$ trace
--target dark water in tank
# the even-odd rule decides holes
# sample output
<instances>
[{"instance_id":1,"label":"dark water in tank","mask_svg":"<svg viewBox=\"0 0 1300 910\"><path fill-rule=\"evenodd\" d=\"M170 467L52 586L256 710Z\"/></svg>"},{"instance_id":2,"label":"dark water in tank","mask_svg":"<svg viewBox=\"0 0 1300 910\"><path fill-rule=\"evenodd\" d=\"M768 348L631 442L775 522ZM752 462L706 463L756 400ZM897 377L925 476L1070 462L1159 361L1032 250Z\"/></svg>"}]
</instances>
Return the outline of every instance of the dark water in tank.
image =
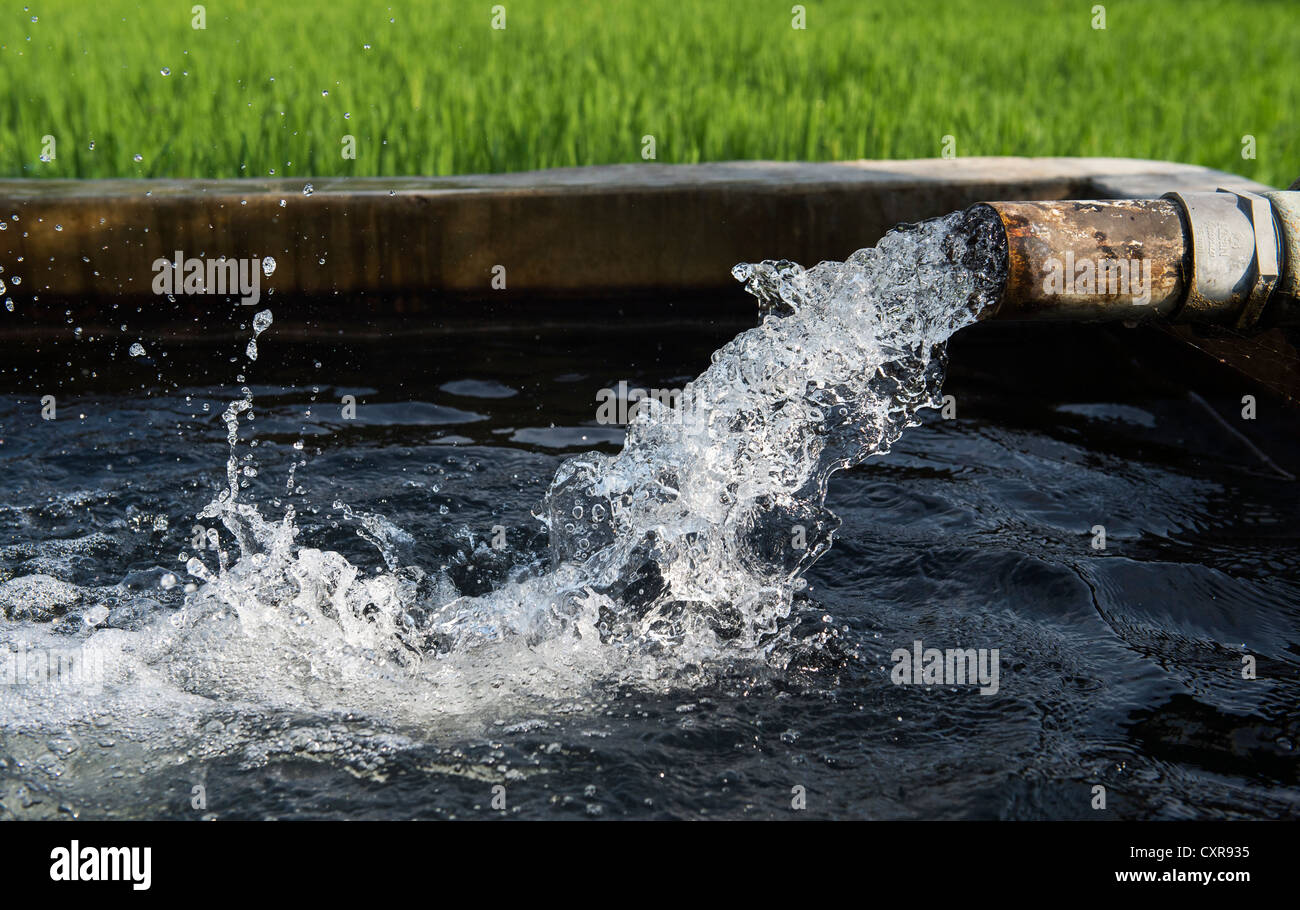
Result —
<instances>
[{"instance_id":1,"label":"dark water in tank","mask_svg":"<svg viewBox=\"0 0 1300 910\"><path fill-rule=\"evenodd\" d=\"M0 414L0 647L75 652L99 636L113 659L102 685L48 690L14 680L0 686L0 817L287 818L1293 818L1300 815L1300 502L1283 453L1268 444L1291 418L1265 406L1245 439L1238 431L1241 391L1214 373L1186 377L1150 360L1155 338L1113 329L969 330L952 343L948 417L931 410L885 455L834 476L826 503L842 520L833 547L808 572L789 627L788 661L724 660L709 673L642 684L594 674L585 687L540 681L554 655L521 648L508 659L539 666L505 675L490 660L458 667L459 680L315 665L302 639L275 638L214 615L207 626L177 624L191 578L178 554L216 556L195 538L196 515L227 481L228 433L219 416L249 371L257 445L247 494L276 519L275 503L294 500L299 545L338 552L377 578L389 553L444 575L461 595L483 595L548 557L547 535L532 515L562 460L582 450L617 452L623 428L595 422L598 388L681 388L745 322L624 313L612 304L608 323L561 319L306 340L264 334L255 374L241 358L246 339L145 342L146 356L108 358L92 339L10 343ZM997 692L968 685L895 685L895 651L922 648L998 649ZM251 650L229 642L261 634L275 644ZM41 419L44 395L55 396L56 420ZM341 417L343 395L357 402L356 420Z\"/></svg>"}]
</instances>

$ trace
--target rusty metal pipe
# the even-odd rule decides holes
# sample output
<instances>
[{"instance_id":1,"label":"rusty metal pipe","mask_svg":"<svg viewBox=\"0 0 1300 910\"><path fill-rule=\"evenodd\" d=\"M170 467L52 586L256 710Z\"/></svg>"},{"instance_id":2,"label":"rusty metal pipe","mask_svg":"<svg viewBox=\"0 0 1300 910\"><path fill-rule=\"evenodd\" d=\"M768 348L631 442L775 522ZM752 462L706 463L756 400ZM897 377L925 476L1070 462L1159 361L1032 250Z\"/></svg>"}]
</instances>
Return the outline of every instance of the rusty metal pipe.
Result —
<instances>
[{"instance_id":1,"label":"rusty metal pipe","mask_svg":"<svg viewBox=\"0 0 1300 910\"><path fill-rule=\"evenodd\" d=\"M1243 331L1296 320L1300 290L1300 191L1259 195L1221 190L1214 193L1171 193L1162 199L980 203L995 213L1006 236L1007 278L1002 299L981 318L1021 320L1137 321L1158 316L1172 321L1227 325Z\"/></svg>"}]
</instances>

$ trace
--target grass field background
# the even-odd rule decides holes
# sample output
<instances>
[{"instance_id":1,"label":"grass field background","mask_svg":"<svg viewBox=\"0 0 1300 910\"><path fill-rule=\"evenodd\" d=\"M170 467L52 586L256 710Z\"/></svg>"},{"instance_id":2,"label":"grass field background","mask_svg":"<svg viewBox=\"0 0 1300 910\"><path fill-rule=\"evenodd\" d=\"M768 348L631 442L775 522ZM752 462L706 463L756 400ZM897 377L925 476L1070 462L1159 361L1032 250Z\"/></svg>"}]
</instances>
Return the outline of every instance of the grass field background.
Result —
<instances>
[{"instance_id":1,"label":"grass field background","mask_svg":"<svg viewBox=\"0 0 1300 910\"><path fill-rule=\"evenodd\" d=\"M742 159L937 158L945 135L954 137L956 155L1129 155L1204 164L1285 186L1300 173L1300 8L1294 0L1227 2L1160 0L1106 2L1106 29L1092 29L1094 0L892 0L807 0L805 30L794 30L789 0L504 0L506 29L492 29L493 2L249 2L218 0L206 3L206 30L192 29L192 0L64 0L7 4L0 13L0 177L194 177L454 174L642 161L642 136L654 135L658 163ZM42 136L56 137L55 159L42 162ZM356 160L341 157L343 135L355 136ZM1254 136L1256 158L1242 157L1245 135Z\"/></svg>"}]
</instances>

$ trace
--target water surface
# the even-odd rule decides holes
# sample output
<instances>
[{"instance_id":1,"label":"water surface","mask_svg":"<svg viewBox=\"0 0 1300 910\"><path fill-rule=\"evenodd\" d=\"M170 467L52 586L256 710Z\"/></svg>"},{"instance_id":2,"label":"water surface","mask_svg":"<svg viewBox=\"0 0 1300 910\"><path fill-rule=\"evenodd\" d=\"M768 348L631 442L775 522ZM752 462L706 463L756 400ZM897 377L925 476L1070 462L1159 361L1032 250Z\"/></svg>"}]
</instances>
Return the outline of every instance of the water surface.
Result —
<instances>
[{"instance_id":1,"label":"water surface","mask_svg":"<svg viewBox=\"0 0 1300 910\"><path fill-rule=\"evenodd\" d=\"M1297 816L1299 502L1288 483L1161 372L1103 329L1016 334L981 328L954 344L947 392L957 400L954 420L927 409L889 454L833 475L825 504L843 523L793 599L779 660L747 653L663 678L629 678L623 666L563 666L570 653L545 641L489 647L450 664L426 660L412 672L400 658L317 638L314 625L255 629L232 615L185 620L185 555L217 556L193 546L195 517L227 482L226 405L240 396L237 371L251 384L256 473L240 493L273 520L294 504L299 547L340 554L373 579L414 564L432 602L443 575L459 596L485 596L553 556L536 510L564 458L592 449L615 455L622 430L595 424L596 390L607 387L681 388L744 323L663 321L620 328L561 323L306 344L262 334L256 371L242 358L246 337L208 345L146 340L148 358L108 357L107 343L68 340L16 355L0 403L0 644L100 648L113 657L101 692L0 685L0 815L7 817L792 817L792 787L805 788L807 816L846 818L1098 818L1293 817ZM1000 649L1000 691L891 684L891 653L921 638L927 646ZM1232 395L1205 390L1210 404L1231 416ZM58 418L42 421L40 397L57 396ZM1255 656L1259 680L1240 678L1244 654ZM1096 784L1107 787L1107 810L1090 808ZM344 394L358 401L355 421L340 416ZM1096 524L1106 526L1106 550L1092 548ZM505 548L491 546L495 527L505 528Z\"/></svg>"}]
</instances>

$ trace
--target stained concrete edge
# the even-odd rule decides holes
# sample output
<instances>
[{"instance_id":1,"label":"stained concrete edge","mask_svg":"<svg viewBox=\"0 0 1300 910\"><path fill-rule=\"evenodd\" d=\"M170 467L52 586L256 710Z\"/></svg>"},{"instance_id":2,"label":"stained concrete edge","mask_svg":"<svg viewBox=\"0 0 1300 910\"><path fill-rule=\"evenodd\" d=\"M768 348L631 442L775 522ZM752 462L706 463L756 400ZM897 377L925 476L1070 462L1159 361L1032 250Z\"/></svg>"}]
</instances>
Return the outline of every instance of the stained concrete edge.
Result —
<instances>
[{"instance_id":1,"label":"stained concrete edge","mask_svg":"<svg viewBox=\"0 0 1300 910\"><path fill-rule=\"evenodd\" d=\"M1259 191L1269 188L1233 174L1185 164L1120 158L959 158L821 163L731 162L690 165L630 164L453 177L191 180L0 180L0 261L12 301L28 311L73 300L150 298L155 261L175 257L276 258L277 268L265 284L286 297L332 295L487 295L504 290L507 295L612 295L635 292L695 292L734 287L729 271L736 262L778 257L810 264L872 244L891 227L995 199L1116 198L1228 186Z\"/></svg>"}]
</instances>

